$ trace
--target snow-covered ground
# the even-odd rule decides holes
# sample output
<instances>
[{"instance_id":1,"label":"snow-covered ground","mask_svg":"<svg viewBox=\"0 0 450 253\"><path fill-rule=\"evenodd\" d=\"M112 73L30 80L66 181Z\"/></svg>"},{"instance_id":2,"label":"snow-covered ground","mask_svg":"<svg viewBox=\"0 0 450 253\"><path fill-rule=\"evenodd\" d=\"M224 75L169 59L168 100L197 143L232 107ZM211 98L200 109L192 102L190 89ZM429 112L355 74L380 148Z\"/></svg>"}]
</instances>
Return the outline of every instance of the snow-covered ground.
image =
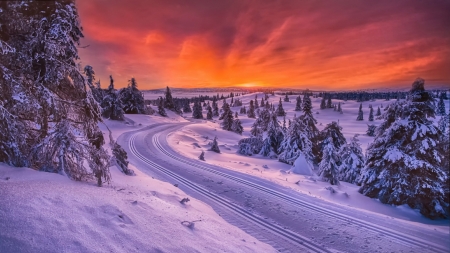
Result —
<instances>
[{"instance_id":1,"label":"snow-covered ground","mask_svg":"<svg viewBox=\"0 0 450 253\"><path fill-rule=\"evenodd\" d=\"M331 185L326 182L322 182L315 176L298 175L292 172L293 168L289 165L280 162L276 159L265 158L260 155L245 156L238 153L238 140L250 136L250 127L256 119L250 119L246 115L238 114L244 128L244 132L242 136L232 132L222 130L217 119L212 121L191 119L191 115L185 115L186 119L199 124L187 125L179 131L174 132L168 136L168 141L174 150L187 157L197 159L201 152L205 151L205 162L263 178L290 188L302 193L345 206L351 207L361 211L373 212L421 224L433 225L437 229L449 233L449 222L445 220L433 221L423 217L418 211L410 209L407 205L396 207L383 204L377 200L369 198L358 193L358 186L344 182L339 186L331 186L337 192L333 193L328 189ZM373 105L375 114L378 106L385 108L392 101L379 100L363 102L364 121L356 121L360 102L333 100L333 103L341 103L343 114L331 109L320 110L320 98L311 98L313 106L313 114L318 122L317 126L321 131L329 122L338 121L344 135L348 142L355 134L359 134L359 139L364 153L373 137L366 136L367 124L380 124L382 120L368 121L369 111L369 105ZM294 114L300 115L303 113L294 111L296 95L290 95L291 102L283 102L283 106L287 114L286 121L293 118ZM209 144L214 137L218 138L219 146L221 150L220 154L207 150L211 148ZM255 93L239 97L247 108L250 100L255 99ZM280 96L269 96L269 102L277 106ZM258 93L258 102L263 97L263 93ZM234 111L239 111L240 107L230 107ZM283 122L283 117L279 117L279 121ZM217 104L222 107L222 100Z\"/></svg>"},{"instance_id":2,"label":"snow-covered ground","mask_svg":"<svg viewBox=\"0 0 450 253\"><path fill-rule=\"evenodd\" d=\"M269 244L263 243L222 219L211 207L198 200L186 195L183 191L172 185L152 178L131 165L137 176L125 176L115 166L111 167L112 183L99 188L92 182L75 182L61 175L36 171L28 168L17 168L0 164L0 229L0 252L157 252L276 252ZM106 121L115 139L124 132L138 129L151 123L167 121L172 122L183 121L181 117L164 118L157 116L130 115L128 123L113 121ZM180 201L184 198L190 198L189 202L181 205ZM102 126L106 137L108 137L106 128Z\"/></svg>"}]
</instances>

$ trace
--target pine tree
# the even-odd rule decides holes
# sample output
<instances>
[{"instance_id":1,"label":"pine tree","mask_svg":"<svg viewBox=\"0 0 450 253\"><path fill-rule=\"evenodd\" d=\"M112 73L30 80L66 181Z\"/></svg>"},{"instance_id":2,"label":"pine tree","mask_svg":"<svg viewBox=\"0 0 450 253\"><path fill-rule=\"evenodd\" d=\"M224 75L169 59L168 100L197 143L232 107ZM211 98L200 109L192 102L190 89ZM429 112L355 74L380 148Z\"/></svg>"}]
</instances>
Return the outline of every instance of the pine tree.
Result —
<instances>
[{"instance_id":1,"label":"pine tree","mask_svg":"<svg viewBox=\"0 0 450 253\"><path fill-rule=\"evenodd\" d=\"M359 192L372 198L377 198L383 203L397 205L408 204L411 208L418 209L424 216L432 218L448 217L448 204L444 195L443 187L448 177L439 167L443 157L441 150L436 148L440 132L427 117L434 117L434 110L431 96L424 90L424 79L417 78L413 84L407 100L394 103L383 116L386 120L380 127L384 131L378 131L374 141L369 146L367 152L367 161L362 173L362 185Z\"/></svg>"},{"instance_id":2,"label":"pine tree","mask_svg":"<svg viewBox=\"0 0 450 253\"><path fill-rule=\"evenodd\" d=\"M284 102L290 102L288 95L288 93L286 92L284 100ZM281 98L280 97L280 99L281 99Z\"/></svg>"},{"instance_id":3,"label":"pine tree","mask_svg":"<svg viewBox=\"0 0 450 253\"><path fill-rule=\"evenodd\" d=\"M358 121L362 121L363 119L363 117L362 104L360 104L358 115L356 120Z\"/></svg>"},{"instance_id":4,"label":"pine tree","mask_svg":"<svg viewBox=\"0 0 450 253\"><path fill-rule=\"evenodd\" d=\"M443 116L446 115L445 110L445 104L443 98L443 97L442 95L439 99L439 102L437 108L437 113L435 113L439 116Z\"/></svg>"},{"instance_id":5,"label":"pine tree","mask_svg":"<svg viewBox=\"0 0 450 253\"><path fill-rule=\"evenodd\" d=\"M244 105L242 108L241 106L240 113L241 114L246 114L247 112L246 108Z\"/></svg>"},{"instance_id":6,"label":"pine tree","mask_svg":"<svg viewBox=\"0 0 450 253\"><path fill-rule=\"evenodd\" d=\"M183 110L184 113L188 113L192 112L192 110L190 106L189 101L188 101L184 103Z\"/></svg>"},{"instance_id":7,"label":"pine tree","mask_svg":"<svg viewBox=\"0 0 450 253\"><path fill-rule=\"evenodd\" d=\"M30 1L21 3L12 1L1 3L0 28L0 143L0 161L16 166L27 166L35 169L64 174L75 180L96 179L100 186L104 181L109 182L109 156L102 146L105 140L97 124L102 121L99 107L92 93L91 86L94 79L89 82L82 74L77 63L79 59L77 47L83 36L74 0L48 2Z\"/></svg>"},{"instance_id":8,"label":"pine tree","mask_svg":"<svg viewBox=\"0 0 450 253\"><path fill-rule=\"evenodd\" d=\"M248 119L249 118L253 118L257 117L255 115L255 108L253 102L253 100L251 100L250 103L249 108L247 112Z\"/></svg>"},{"instance_id":9,"label":"pine tree","mask_svg":"<svg viewBox=\"0 0 450 253\"><path fill-rule=\"evenodd\" d=\"M207 108L207 120L212 120L213 118L213 114L212 109L209 105Z\"/></svg>"},{"instance_id":10,"label":"pine tree","mask_svg":"<svg viewBox=\"0 0 450 253\"><path fill-rule=\"evenodd\" d=\"M119 96L117 92L114 88L114 81L111 75L110 77L110 85L108 89L105 93L103 100L101 104L102 110L102 116L109 119L114 120L124 120L124 114Z\"/></svg>"},{"instance_id":11,"label":"pine tree","mask_svg":"<svg viewBox=\"0 0 450 253\"><path fill-rule=\"evenodd\" d=\"M341 103L339 101L338 105L338 109L337 109L339 113L340 111L341 115L343 112L341 107Z\"/></svg>"},{"instance_id":12,"label":"pine tree","mask_svg":"<svg viewBox=\"0 0 450 253\"><path fill-rule=\"evenodd\" d=\"M213 116L217 116L215 117L219 116L219 110L218 105L215 98L213 98L213 102L212 106L213 112Z\"/></svg>"},{"instance_id":13,"label":"pine tree","mask_svg":"<svg viewBox=\"0 0 450 253\"><path fill-rule=\"evenodd\" d=\"M341 159L338 154L335 145L333 145L333 141L330 137L324 141L323 154L322 160L319 165L318 174L324 181L328 182L332 185L338 185L340 184L338 179L339 175L339 166L341 162Z\"/></svg>"},{"instance_id":14,"label":"pine tree","mask_svg":"<svg viewBox=\"0 0 450 253\"><path fill-rule=\"evenodd\" d=\"M174 103L171 92L170 88L167 85L166 87L164 103L164 107L170 110L173 110L175 105L174 104Z\"/></svg>"},{"instance_id":15,"label":"pine tree","mask_svg":"<svg viewBox=\"0 0 450 253\"><path fill-rule=\"evenodd\" d=\"M128 114L145 114L145 105L143 93L138 90L137 85L135 78L131 78L128 83L128 87L120 90L119 95L123 109L124 112Z\"/></svg>"},{"instance_id":16,"label":"pine tree","mask_svg":"<svg viewBox=\"0 0 450 253\"><path fill-rule=\"evenodd\" d=\"M122 172L127 175L134 175L134 171L128 168L128 163L129 165L128 159L127 161L128 157L126 151L116 142L114 142L112 150L112 153L115 159L117 165Z\"/></svg>"},{"instance_id":17,"label":"pine tree","mask_svg":"<svg viewBox=\"0 0 450 253\"><path fill-rule=\"evenodd\" d=\"M281 144L279 151L280 153L278 157L279 161L292 165L294 162L300 155L302 153L305 155L306 159L312 163L315 159L315 155L313 151L313 144L310 139L310 135L308 127L305 123L298 117L293 119Z\"/></svg>"},{"instance_id":18,"label":"pine tree","mask_svg":"<svg viewBox=\"0 0 450 253\"><path fill-rule=\"evenodd\" d=\"M299 116L299 120L302 121L305 126L305 133L311 143L312 155L311 157L312 161L318 161L319 157L320 149L318 144L319 140L319 131L316 126L317 122L312 113L312 105L311 100L307 94L305 94L303 100L303 115Z\"/></svg>"},{"instance_id":19,"label":"pine tree","mask_svg":"<svg viewBox=\"0 0 450 253\"><path fill-rule=\"evenodd\" d=\"M361 149L359 141L357 137L359 135L355 135L351 140L350 143L345 144L342 148L340 152L342 159L342 163L339 169L339 175L338 180L354 184L359 184L358 180L360 176L361 170L364 166L364 156Z\"/></svg>"},{"instance_id":20,"label":"pine tree","mask_svg":"<svg viewBox=\"0 0 450 253\"><path fill-rule=\"evenodd\" d=\"M380 107L378 107L377 112L375 116L381 116L381 112Z\"/></svg>"},{"instance_id":21,"label":"pine tree","mask_svg":"<svg viewBox=\"0 0 450 253\"><path fill-rule=\"evenodd\" d=\"M92 66L88 65L86 65L84 69L84 74L86 75L87 79L87 83L89 87L96 102L100 104L102 102L103 98L103 92L100 87L100 82L98 82L98 85L94 85L95 77L95 71L94 71Z\"/></svg>"},{"instance_id":22,"label":"pine tree","mask_svg":"<svg viewBox=\"0 0 450 253\"><path fill-rule=\"evenodd\" d=\"M372 125L368 125L368 128L366 132L367 135L372 137L375 136L376 128L376 126L371 124Z\"/></svg>"},{"instance_id":23,"label":"pine tree","mask_svg":"<svg viewBox=\"0 0 450 253\"><path fill-rule=\"evenodd\" d=\"M262 137L252 137L248 138L244 138L239 141L238 144L239 147L238 152L239 153L243 155L251 156L251 155L260 153L260 152L262 148L263 142L261 138Z\"/></svg>"},{"instance_id":24,"label":"pine tree","mask_svg":"<svg viewBox=\"0 0 450 253\"><path fill-rule=\"evenodd\" d=\"M286 115L286 111L285 113L283 106L282 105L281 97L279 100L279 104L277 109L276 111L276 115L279 116L284 116Z\"/></svg>"},{"instance_id":25,"label":"pine tree","mask_svg":"<svg viewBox=\"0 0 450 253\"><path fill-rule=\"evenodd\" d=\"M217 140L217 137L215 137L212 143L211 148L210 150L217 153L220 153L220 151Z\"/></svg>"},{"instance_id":26,"label":"pine tree","mask_svg":"<svg viewBox=\"0 0 450 253\"><path fill-rule=\"evenodd\" d=\"M331 95L329 95L327 102L327 103L326 107L329 108L333 108L331 97Z\"/></svg>"},{"instance_id":27,"label":"pine tree","mask_svg":"<svg viewBox=\"0 0 450 253\"><path fill-rule=\"evenodd\" d=\"M167 115L167 114L164 107L164 101L161 96L160 99L158 101L158 112L161 116L166 117Z\"/></svg>"},{"instance_id":28,"label":"pine tree","mask_svg":"<svg viewBox=\"0 0 450 253\"><path fill-rule=\"evenodd\" d=\"M194 119L203 119L202 109L201 102L197 100L194 102L193 109L193 113L192 115Z\"/></svg>"},{"instance_id":29,"label":"pine tree","mask_svg":"<svg viewBox=\"0 0 450 253\"><path fill-rule=\"evenodd\" d=\"M231 131L239 134L242 135L243 129L241 122L239 119L235 119L235 121L234 119L231 127Z\"/></svg>"},{"instance_id":30,"label":"pine tree","mask_svg":"<svg viewBox=\"0 0 450 253\"><path fill-rule=\"evenodd\" d=\"M224 130L231 131L233 123L233 119L234 119L233 113L229 108L228 106L224 106L224 111L220 119L224 119L223 120L221 124L221 125ZM227 103L226 105L228 105Z\"/></svg>"},{"instance_id":31,"label":"pine tree","mask_svg":"<svg viewBox=\"0 0 450 253\"><path fill-rule=\"evenodd\" d=\"M302 109L302 101L300 95L296 98L296 106L294 110L295 111L301 111Z\"/></svg>"},{"instance_id":32,"label":"pine tree","mask_svg":"<svg viewBox=\"0 0 450 253\"><path fill-rule=\"evenodd\" d=\"M320 108L321 109L326 109L327 108L326 104L326 100L324 96L321 101Z\"/></svg>"},{"instance_id":33,"label":"pine tree","mask_svg":"<svg viewBox=\"0 0 450 253\"><path fill-rule=\"evenodd\" d=\"M321 157L323 157L323 151L330 141L336 151L340 150L341 147L346 144L346 140L341 131L342 131L342 127L339 126L338 123L333 121L325 126L325 127L320 133L320 142L319 146L320 148Z\"/></svg>"},{"instance_id":34,"label":"pine tree","mask_svg":"<svg viewBox=\"0 0 450 253\"><path fill-rule=\"evenodd\" d=\"M373 108L374 107L370 106L370 109L368 121L374 121Z\"/></svg>"}]
</instances>

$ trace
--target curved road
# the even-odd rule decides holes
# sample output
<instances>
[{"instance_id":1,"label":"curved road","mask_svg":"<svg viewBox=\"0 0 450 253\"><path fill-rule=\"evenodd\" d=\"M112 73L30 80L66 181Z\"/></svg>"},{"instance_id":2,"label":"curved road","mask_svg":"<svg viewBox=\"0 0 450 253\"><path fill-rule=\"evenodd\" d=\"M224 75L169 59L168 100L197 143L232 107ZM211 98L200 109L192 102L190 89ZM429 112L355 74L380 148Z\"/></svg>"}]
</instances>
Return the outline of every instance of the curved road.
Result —
<instances>
[{"instance_id":1,"label":"curved road","mask_svg":"<svg viewBox=\"0 0 450 253\"><path fill-rule=\"evenodd\" d=\"M166 136L190 123L158 123L142 129L121 135L118 140L128 153L130 162L146 173L161 180L176 184L188 194L208 204L228 222L237 226L258 239L271 245L278 250L288 252L450 252L450 245L448 234L382 215L365 212L357 212L353 209L333 204L299 193L263 179L226 169L182 156L169 147Z\"/></svg>"}]
</instances>

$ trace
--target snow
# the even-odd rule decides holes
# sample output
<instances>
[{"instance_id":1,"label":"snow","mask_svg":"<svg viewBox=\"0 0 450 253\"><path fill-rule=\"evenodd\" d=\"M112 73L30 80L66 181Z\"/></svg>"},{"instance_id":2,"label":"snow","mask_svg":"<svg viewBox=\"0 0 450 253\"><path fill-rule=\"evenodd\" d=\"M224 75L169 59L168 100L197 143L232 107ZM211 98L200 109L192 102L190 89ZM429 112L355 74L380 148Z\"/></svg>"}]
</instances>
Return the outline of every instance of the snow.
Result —
<instances>
[{"instance_id":1,"label":"snow","mask_svg":"<svg viewBox=\"0 0 450 253\"><path fill-rule=\"evenodd\" d=\"M310 176L314 175L312 165L306 160L305 156L301 153L300 155L295 161L292 167L292 169L291 171L296 174Z\"/></svg>"},{"instance_id":2,"label":"snow","mask_svg":"<svg viewBox=\"0 0 450 253\"><path fill-rule=\"evenodd\" d=\"M246 115L238 114L245 131L241 135L220 129L220 121L215 117L213 121L201 120L192 120L189 114L185 116L186 120L196 123L188 125L168 135L167 139L172 148L179 153L189 158L197 159L201 152L205 151L205 162L265 179L279 184L304 194L350 208L354 209L359 212L367 212L380 214L420 224L425 224L448 233L448 221L431 221L424 217L420 213L393 206L385 205L374 199L364 196L358 192L359 186L344 182L337 186L332 186L337 193L331 193L326 188L331 185L326 182L322 182L317 175L303 175L295 173L295 167L280 162L276 159L272 159L258 155L247 156L239 154L237 144L240 139L250 137L250 129L255 119L250 119ZM382 110L389 104L395 100L388 101L380 100L362 102L364 121L356 121L361 102L332 99L332 102L336 104L340 102L343 111L343 115L332 109L319 110L321 98L311 98L313 109L313 115L318 122L316 126L321 130L329 123L336 120L342 128L342 132L348 143L355 134L359 134L358 138L364 154L368 146L375 138L366 135L367 124L379 125L382 121L376 118L373 122L368 122L369 106L383 106ZM296 115L302 115L302 111L294 111L297 95L290 95L291 102L283 102L283 107L287 114L286 121ZM209 142L217 136L221 153L219 154L209 151ZM248 109L249 102L255 98L255 93L238 97ZM269 96L269 103L277 104L281 95ZM231 110L239 112L240 107L231 107ZM261 93L256 93L259 101L264 95ZM284 117L278 117L281 123ZM219 107L223 102L218 100ZM392 158L397 157L393 154Z\"/></svg>"},{"instance_id":3,"label":"snow","mask_svg":"<svg viewBox=\"0 0 450 253\"><path fill-rule=\"evenodd\" d=\"M209 206L200 201L189 196L173 185L149 177L134 166L130 166L137 176L125 176L116 167L111 167L112 183L99 188L92 182L75 182L61 175L36 171L28 168L17 168L0 164L0 252L183 252L276 252L270 245L261 242L225 221ZM115 139L122 133L138 129L157 122L185 122L183 118L173 115L169 118L141 115L126 115L129 121L125 122L107 120L106 123ZM105 126L101 126L107 140L109 135ZM181 200L187 197L191 200L181 205ZM194 226L184 226L193 221Z\"/></svg>"}]
</instances>

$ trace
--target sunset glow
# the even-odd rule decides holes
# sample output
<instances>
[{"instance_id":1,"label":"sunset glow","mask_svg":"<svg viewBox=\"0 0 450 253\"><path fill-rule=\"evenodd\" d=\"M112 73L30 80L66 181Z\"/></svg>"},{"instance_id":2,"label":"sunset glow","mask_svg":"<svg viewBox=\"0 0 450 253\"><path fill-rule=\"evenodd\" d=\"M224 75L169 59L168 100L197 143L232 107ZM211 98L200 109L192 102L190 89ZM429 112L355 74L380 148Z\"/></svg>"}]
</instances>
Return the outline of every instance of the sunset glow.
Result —
<instances>
[{"instance_id":1,"label":"sunset glow","mask_svg":"<svg viewBox=\"0 0 450 253\"><path fill-rule=\"evenodd\" d=\"M77 2L85 37L81 46L90 46L80 50L82 65L89 64L93 66L104 87L109 74L114 76L118 87L126 86L128 78L134 76L142 89L160 88L168 85L174 87L215 87L235 86L246 87L263 86L326 89L334 88L357 89L375 87L409 86L414 79L419 76L427 80L427 84L438 84L450 86L450 1L238 1L220 1L198 0L193 1L101 0L85 1L81 0Z\"/></svg>"}]
</instances>

